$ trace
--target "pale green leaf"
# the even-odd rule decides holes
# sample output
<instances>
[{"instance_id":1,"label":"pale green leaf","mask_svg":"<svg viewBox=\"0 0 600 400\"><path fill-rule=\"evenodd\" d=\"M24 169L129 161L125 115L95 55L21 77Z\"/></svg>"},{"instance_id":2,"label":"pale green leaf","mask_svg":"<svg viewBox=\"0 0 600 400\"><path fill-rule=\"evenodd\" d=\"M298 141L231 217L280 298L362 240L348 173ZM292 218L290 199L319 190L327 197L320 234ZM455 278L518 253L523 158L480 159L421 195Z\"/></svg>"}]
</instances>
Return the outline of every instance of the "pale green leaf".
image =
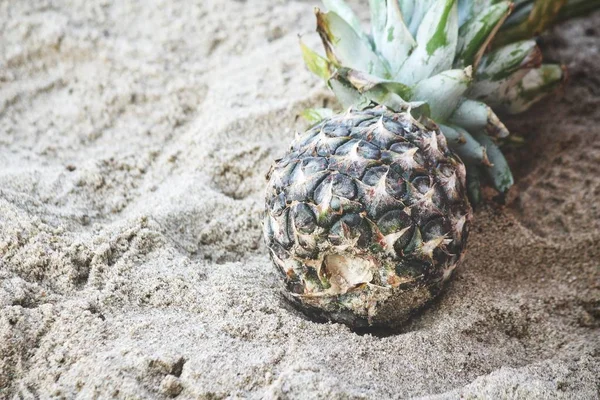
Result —
<instances>
[{"instance_id":1,"label":"pale green leaf","mask_svg":"<svg viewBox=\"0 0 600 400\"><path fill-rule=\"evenodd\" d=\"M472 206L475 207L480 204L482 199L481 180L481 167L477 165L466 163L466 170L467 192Z\"/></svg>"},{"instance_id":2,"label":"pale green leaf","mask_svg":"<svg viewBox=\"0 0 600 400\"><path fill-rule=\"evenodd\" d=\"M329 61L325 58L320 56L314 51L308 47L300 40L300 45L302 53L303 58L306 65L310 71L324 80L327 81L331 78L333 67Z\"/></svg>"},{"instance_id":3,"label":"pale green leaf","mask_svg":"<svg viewBox=\"0 0 600 400\"><path fill-rule=\"evenodd\" d=\"M458 0L459 22L460 27L472 18L477 16L483 13L487 10L494 4L499 2L499 0Z\"/></svg>"},{"instance_id":4,"label":"pale green leaf","mask_svg":"<svg viewBox=\"0 0 600 400\"><path fill-rule=\"evenodd\" d=\"M424 79L451 68L456 48L458 31L458 21L456 0L436 0L423 19L416 36L417 45L394 79L411 86Z\"/></svg>"},{"instance_id":5,"label":"pale green leaf","mask_svg":"<svg viewBox=\"0 0 600 400\"><path fill-rule=\"evenodd\" d=\"M444 121L453 113L470 84L472 80L472 69L470 66L464 69L448 70L432 77L421 81L413 87L413 93L412 100L427 102L430 106L432 118L437 121Z\"/></svg>"},{"instance_id":6,"label":"pale green leaf","mask_svg":"<svg viewBox=\"0 0 600 400\"><path fill-rule=\"evenodd\" d=\"M363 93L363 97L364 96L376 104L383 105L392 110L396 112L404 111L409 110L420 107L424 103L417 103L413 104L404 100L400 96L395 93L388 90L384 87L380 86L375 86L375 87Z\"/></svg>"},{"instance_id":7,"label":"pale green leaf","mask_svg":"<svg viewBox=\"0 0 600 400\"><path fill-rule=\"evenodd\" d=\"M353 107L358 109L362 109L368 106L372 102L364 96L348 83L335 78L333 78L329 81L329 85L338 100L342 105L345 109Z\"/></svg>"},{"instance_id":8,"label":"pale green leaf","mask_svg":"<svg viewBox=\"0 0 600 400\"><path fill-rule=\"evenodd\" d=\"M509 45L499 48L483 56L478 69L475 75L476 80L485 80L498 81L508 77L520 69L528 69L537 67L541 64L542 56L540 49L533 40L527 40L513 43Z\"/></svg>"},{"instance_id":9,"label":"pale green leaf","mask_svg":"<svg viewBox=\"0 0 600 400\"><path fill-rule=\"evenodd\" d=\"M322 0L323 4L328 10L335 13L348 23L359 37L360 37L366 42L368 42L368 38L362 29L360 21L356 15L353 11L344 0Z\"/></svg>"},{"instance_id":10,"label":"pale green leaf","mask_svg":"<svg viewBox=\"0 0 600 400\"><path fill-rule=\"evenodd\" d=\"M536 0L528 15L519 23L515 25L505 27L499 32L494 42L495 45L499 46L521 40L530 38L542 32L552 24L557 18L561 9L566 4L566 0Z\"/></svg>"},{"instance_id":11,"label":"pale green leaf","mask_svg":"<svg viewBox=\"0 0 600 400\"><path fill-rule=\"evenodd\" d=\"M541 53L533 41L527 41L517 43L503 47L485 56L475 76L475 80L468 94L469 98L480 100L493 106L497 104L500 99L526 75L531 69L539 67L541 63Z\"/></svg>"},{"instance_id":12,"label":"pale green leaf","mask_svg":"<svg viewBox=\"0 0 600 400\"><path fill-rule=\"evenodd\" d=\"M371 19L371 31L374 43L376 48L380 48L380 41L384 36L387 18L387 0L369 0L370 11Z\"/></svg>"},{"instance_id":13,"label":"pale green leaf","mask_svg":"<svg viewBox=\"0 0 600 400\"><path fill-rule=\"evenodd\" d=\"M509 166L504 156L499 148L492 140L492 139L482 132L473 132L473 136L479 143L485 147L489 159L492 165L484 168L484 170L491 180L495 189L502 193L506 193L514 183L514 179Z\"/></svg>"},{"instance_id":14,"label":"pale green leaf","mask_svg":"<svg viewBox=\"0 0 600 400\"><path fill-rule=\"evenodd\" d=\"M368 44L358 36L351 26L334 12L323 13L316 9L317 23L317 30L320 35L329 60L337 65L359 70L378 76L387 77L388 73L379 58L371 49Z\"/></svg>"},{"instance_id":15,"label":"pale green leaf","mask_svg":"<svg viewBox=\"0 0 600 400\"><path fill-rule=\"evenodd\" d=\"M566 73L564 67L560 65L543 65L539 68L530 70L518 83L512 86L510 90L500 95L495 102L490 105L496 107L509 113L519 113L525 111L542 98L554 92L564 84L566 77Z\"/></svg>"},{"instance_id":16,"label":"pale green leaf","mask_svg":"<svg viewBox=\"0 0 600 400\"><path fill-rule=\"evenodd\" d=\"M417 101L408 101L412 93L410 88L400 83L382 79L359 71L345 69L341 69L336 77L338 79L349 84L353 87L365 98L376 104L384 105L388 108L397 112L408 110L414 110L416 114L429 116L429 109L426 103Z\"/></svg>"},{"instance_id":17,"label":"pale green leaf","mask_svg":"<svg viewBox=\"0 0 600 400\"><path fill-rule=\"evenodd\" d=\"M455 61L454 66L458 68L464 67L468 65L473 65L475 69L483 53L499 28L510 12L511 6L511 2L504 1L492 6L484 12L473 17L459 29L459 34Z\"/></svg>"},{"instance_id":18,"label":"pale green leaf","mask_svg":"<svg viewBox=\"0 0 600 400\"><path fill-rule=\"evenodd\" d=\"M405 24L397 0L371 0L371 10L374 21L373 26L373 38L378 51L388 63L391 75L395 76L406 59L409 53L414 47L417 44Z\"/></svg>"},{"instance_id":19,"label":"pale green leaf","mask_svg":"<svg viewBox=\"0 0 600 400\"><path fill-rule=\"evenodd\" d=\"M491 166L487 154L486 150L478 141L473 138L469 132L460 127L440 124L440 128L447 140L448 145L463 161L463 162L481 166Z\"/></svg>"},{"instance_id":20,"label":"pale green leaf","mask_svg":"<svg viewBox=\"0 0 600 400\"><path fill-rule=\"evenodd\" d=\"M449 118L449 122L459 126L470 132L479 131L485 131L489 136L503 138L509 136L509 131L496 115L490 107L484 103L468 99L464 99Z\"/></svg>"},{"instance_id":21,"label":"pale green leaf","mask_svg":"<svg viewBox=\"0 0 600 400\"><path fill-rule=\"evenodd\" d=\"M438 6L437 1L439 0L399 0L400 9L411 34L415 37L428 11L433 7Z\"/></svg>"},{"instance_id":22,"label":"pale green leaf","mask_svg":"<svg viewBox=\"0 0 600 400\"><path fill-rule=\"evenodd\" d=\"M473 10L475 1L473 0L458 0L458 21L459 27L462 27L466 22L472 18L473 14Z\"/></svg>"},{"instance_id":23,"label":"pale green leaf","mask_svg":"<svg viewBox=\"0 0 600 400\"><path fill-rule=\"evenodd\" d=\"M399 0L399 6L404 19L407 26L411 24L411 20L415 14L415 4L418 0Z\"/></svg>"},{"instance_id":24,"label":"pale green leaf","mask_svg":"<svg viewBox=\"0 0 600 400\"><path fill-rule=\"evenodd\" d=\"M367 74L361 71L343 69L339 72L347 80L360 92L363 93L377 87L384 88L389 91L397 94L407 101L413 96L413 92L411 88L401 83L383 79L372 75Z\"/></svg>"},{"instance_id":25,"label":"pale green leaf","mask_svg":"<svg viewBox=\"0 0 600 400\"><path fill-rule=\"evenodd\" d=\"M334 110L327 108L309 108L301 112L300 116L304 118L308 122L312 125L314 125L320 122L325 119L330 117L334 115Z\"/></svg>"}]
</instances>

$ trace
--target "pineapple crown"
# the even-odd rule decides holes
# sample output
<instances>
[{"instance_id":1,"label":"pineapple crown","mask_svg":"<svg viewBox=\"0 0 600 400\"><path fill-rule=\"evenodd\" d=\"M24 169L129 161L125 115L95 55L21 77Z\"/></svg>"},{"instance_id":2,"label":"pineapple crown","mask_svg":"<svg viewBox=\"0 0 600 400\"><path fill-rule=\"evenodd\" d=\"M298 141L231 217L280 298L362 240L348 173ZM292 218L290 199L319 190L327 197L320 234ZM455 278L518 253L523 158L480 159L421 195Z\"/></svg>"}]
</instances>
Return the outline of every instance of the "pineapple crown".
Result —
<instances>
[{"instance_id":1,"label":"pineapple crown","mask_svg":"<svg viewBox=\"0 0 600 400\"><path fill-rule=\"evenodd\" d=\"M513 1L485 0L370 0L371 34L364 32L357 16L343 0L322 0L329 12L322 12L316 7L317 29L325 49L326 57L322 57L301 42L304 61L311 71L325 80L343 106L362 109L378 103L398 112L407 110L414 115L428 117L437 123L447 139L449 145L466 164L471 198L476 203L480 197L480 176L486 175L497 191L506 192L513 184L512 172L496 143L497 139L507 137L509 133L494 111L513 114L527 110L534 103L557 89L565 81L566 71L562 65L542 64L542 54L532 37L554 22L584 13L600 6L599 0L517 0ZM307 110L305 116L314 123L328 115L328 109Z\"/></svg>"}]
</instances>

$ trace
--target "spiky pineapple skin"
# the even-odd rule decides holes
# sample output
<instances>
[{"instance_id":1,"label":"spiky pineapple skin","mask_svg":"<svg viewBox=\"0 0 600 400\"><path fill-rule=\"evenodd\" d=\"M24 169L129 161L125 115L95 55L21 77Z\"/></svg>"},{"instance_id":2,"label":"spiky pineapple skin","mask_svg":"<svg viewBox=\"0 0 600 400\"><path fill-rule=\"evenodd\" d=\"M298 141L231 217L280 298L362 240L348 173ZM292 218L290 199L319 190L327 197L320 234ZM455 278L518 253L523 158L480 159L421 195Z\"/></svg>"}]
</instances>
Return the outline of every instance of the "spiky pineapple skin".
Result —
<instances>
[{"instance_id":1,"label":"spiky pineapple skin","mask_svg":"<svg viewBox=\"0 0 600 400\"><path fill-rule=\"evenodd\" d=\"M382 106L361 111L355 110L326 119L296 138L287 154L275 163L268 176L264 225L264 237L274 264L281 274L286 298L310 317L344 323L353 327L378 326L392 327L403 323L417 310L434 298L464 254L472 212L466 193L464 164L448 148L443 134L431 123L425 126L416 121L407 113L393 113Z\"/></svg>"}]
</instances>

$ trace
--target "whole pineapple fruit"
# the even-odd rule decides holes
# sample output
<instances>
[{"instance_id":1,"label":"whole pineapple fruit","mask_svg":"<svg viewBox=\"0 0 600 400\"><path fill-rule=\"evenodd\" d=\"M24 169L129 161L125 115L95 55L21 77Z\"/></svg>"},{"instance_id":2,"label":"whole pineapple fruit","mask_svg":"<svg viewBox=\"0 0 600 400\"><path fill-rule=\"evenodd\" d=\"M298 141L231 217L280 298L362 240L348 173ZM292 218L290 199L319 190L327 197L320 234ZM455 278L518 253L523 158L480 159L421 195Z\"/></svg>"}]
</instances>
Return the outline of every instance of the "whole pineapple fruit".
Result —
<instances>
[{"instance_id":1,"label":"whole pineapple fruit","mask_svg":"<svg viewBox=\"0 0 600 400\"><path fill-rule=\"evenodd\" d=\"M331 110L308 110L305 116L318 124L295 139L289 152L272 167L267 185L264 236L274 263L283 276L286 297L308 315L356 326L398 326L435 296L463 256L472 213L466 193L474 203L479 201L482 176L502 193L513 185L511 170L496 143L509 133L493 110L509 113L522 112L546 95L554 92L564 82L565 72L563 66L542 64L541 51L530 37L555 22L599 7L598 0L519 0L514 2L494 0L371 0L371 35L363 32L358 18L343 0L323 0L329 12L316 11L317 29L325 48L326 59L300 43L307 68L325 80L347 112L332 116Z\"/></svg>"},{"instance_id":2,"label":"whole pineapple fruit","mask_svg":"<svg viewBox=\"0 0 600 400\"><path fill-rule=\"evenodd\" d=\"M423 126L408 113L394 113L380 106L362 111L351 110L345 114L328 118L296 139L290 151L271 169L267 194L264 232L273 261L285 278L288 298L310 314L355 326L388 325L396 321L403 321L415 310L433 297L459 261L465 246L471 212L465 189L465 170L463 164L447 147L445 138L435 126Z\"/></svg>"}]
</instances>

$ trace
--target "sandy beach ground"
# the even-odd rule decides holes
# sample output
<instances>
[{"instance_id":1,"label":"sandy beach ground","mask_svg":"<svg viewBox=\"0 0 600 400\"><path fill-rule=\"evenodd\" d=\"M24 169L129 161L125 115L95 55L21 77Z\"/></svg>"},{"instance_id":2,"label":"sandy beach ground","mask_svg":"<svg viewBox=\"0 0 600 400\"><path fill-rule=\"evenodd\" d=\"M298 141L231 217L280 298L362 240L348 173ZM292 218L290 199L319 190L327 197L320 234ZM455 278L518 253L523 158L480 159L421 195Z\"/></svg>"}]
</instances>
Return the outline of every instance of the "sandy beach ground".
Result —
<instances>
[{"instance_id":1,"label":"sandy beach ground","mask_svg":"<svg viewBox=\"0 0 600 400\"><path fill-rule=\"evenodd\" d=\"M296 130L305 128L296 115L306 107L334 103L324 86L303 67L296 34L305 32L308 44L317 44L311 8L316 1L227 0L171 1L0 0L0 399L73 398L282 398L301 399L408 398L552 398L599 399L600 373L600 13L554 29L543 41L547 59L564 61L572 73L569 89L519 117L506 120L512 132L526 138L526 146L508 151L518 182L508 207L490 203L477 212L466 259L441 299L397 333L356 334L343 325L311 323L282 302L275 273L261 239L264 176L272 160L282 155Z\"/></svg>"}]
</instances>

